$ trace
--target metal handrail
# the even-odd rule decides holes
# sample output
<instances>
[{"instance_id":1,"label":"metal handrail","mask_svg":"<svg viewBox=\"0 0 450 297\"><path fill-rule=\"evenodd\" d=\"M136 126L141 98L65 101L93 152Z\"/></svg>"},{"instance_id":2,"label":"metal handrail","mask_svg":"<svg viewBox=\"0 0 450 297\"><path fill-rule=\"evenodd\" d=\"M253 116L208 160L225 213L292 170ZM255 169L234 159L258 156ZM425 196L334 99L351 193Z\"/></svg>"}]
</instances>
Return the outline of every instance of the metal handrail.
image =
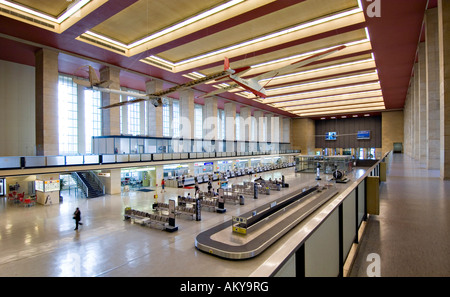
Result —
<instances>
[{"instance_id":1,"label":"metal handrail","mask_svg":"<svg viewBox=\"0 0 450 297\"><path fill-rule=\"evenodd\" d=\"M74 179L76 182L78 187L80 187L82 191L85 195L87 197L89 197L89 190L87 186L80 177L78 173L79 172L72 172L71 175Z\"/></svg>"}]
</instances>

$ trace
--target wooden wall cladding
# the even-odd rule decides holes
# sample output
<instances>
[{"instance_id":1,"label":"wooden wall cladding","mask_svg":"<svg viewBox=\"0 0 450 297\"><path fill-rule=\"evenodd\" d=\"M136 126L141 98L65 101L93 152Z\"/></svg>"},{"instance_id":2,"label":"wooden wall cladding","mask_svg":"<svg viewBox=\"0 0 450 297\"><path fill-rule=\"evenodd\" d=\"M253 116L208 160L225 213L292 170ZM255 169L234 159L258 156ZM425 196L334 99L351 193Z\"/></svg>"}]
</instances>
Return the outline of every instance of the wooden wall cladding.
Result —
<instances>
[{"instance_id":1,"label":"wooden wall cladding","mask_svg":"<svg viewBox=\"0 0 450 297\"><path fill-rule=\"evenodd\" d=\"M382 143L381 116L373 116L375 117L353 118L344 119L318 120L315 121L315 148L382 148ZM363 131L365 130L370 130L371 138L362 140L357 139L357 135L358 131ZM327 132L337 132L337 140L325 140L325 136Z\"/></svg>"}]
</instances>

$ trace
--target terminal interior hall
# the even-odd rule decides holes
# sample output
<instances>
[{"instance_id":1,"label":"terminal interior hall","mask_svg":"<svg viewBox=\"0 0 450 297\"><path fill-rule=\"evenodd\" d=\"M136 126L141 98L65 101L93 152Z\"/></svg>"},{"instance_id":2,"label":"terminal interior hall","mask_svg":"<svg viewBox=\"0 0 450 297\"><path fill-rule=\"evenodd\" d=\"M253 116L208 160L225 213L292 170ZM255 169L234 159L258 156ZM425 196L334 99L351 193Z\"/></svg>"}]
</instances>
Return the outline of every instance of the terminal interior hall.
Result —
<instances>
[{"instance_id":1,"label":"terminal interior hall","mask_svg":"<svg viewBox=\"0 0 450 297\"><path fill-rule=\"evenodd\" d=\"M450 17L450 0L207 0L0 0L0 275L4 277L132 277L369 277L450 276L450 182Z\"/></svg>"}]
</instances>

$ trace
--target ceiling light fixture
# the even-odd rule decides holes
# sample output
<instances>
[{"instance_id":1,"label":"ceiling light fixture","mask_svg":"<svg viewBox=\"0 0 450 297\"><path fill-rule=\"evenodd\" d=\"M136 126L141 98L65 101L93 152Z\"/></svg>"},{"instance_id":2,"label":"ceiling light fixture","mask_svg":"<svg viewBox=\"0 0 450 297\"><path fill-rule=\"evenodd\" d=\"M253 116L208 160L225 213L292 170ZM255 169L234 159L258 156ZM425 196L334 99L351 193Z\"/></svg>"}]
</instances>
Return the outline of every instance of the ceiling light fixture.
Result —
<instances>
[{"instance_id":1,"label":"ceiling light fixture","mask_svg":"<svg viewBox=\"0 0 450 297\"><path fill-rule=\"evenodd\" d=\"M37 11L31 9L5 0L0 0L0 4L2 4L13 8L32 15L51 21L60 24L80 9L85 5L91 1L89 0L79 0L70 5L69 6L67 10L61 15L57 18L53 17Z\"/></svg>"},{"instance_id":2,"label":"ceiling light fixture","mask_svg":"<svg viewBox=\"0 0 450 297\"><path fill-rule=\"evenodd\" d=\"M137 41L130 44L125 44L111 39L102 35L100 35L91 31L87 31L84 33L92 36L117 45L126 49L130 49L170 33L175 31L181 28L189 25L199 21L219 12L227 9L246 0L233 0L227 2L212 9L206 11L186 20L164 29L142 39ZM155 56L149 56L156 59L157 58L169 66L172 67L179 63L172 63L168 61L162 59Z\"/></svg>"},{"instance_id":3,"label":"ceiling light fixture","mask_svg":"<svg viewBox=\"0 0 450 297\"><path fill-rule=\"evenodd\" d=\"M329 66L310 70L293 73L282 75L280 75L274 78L269 78L261 80L260 82L268 81L273 80L277 80L295 76L306 75L312 73L319 72L336 69L367 63L374 62L373 58L369 59L362 60L346 63Z\"/></svg>"}]
</instances>

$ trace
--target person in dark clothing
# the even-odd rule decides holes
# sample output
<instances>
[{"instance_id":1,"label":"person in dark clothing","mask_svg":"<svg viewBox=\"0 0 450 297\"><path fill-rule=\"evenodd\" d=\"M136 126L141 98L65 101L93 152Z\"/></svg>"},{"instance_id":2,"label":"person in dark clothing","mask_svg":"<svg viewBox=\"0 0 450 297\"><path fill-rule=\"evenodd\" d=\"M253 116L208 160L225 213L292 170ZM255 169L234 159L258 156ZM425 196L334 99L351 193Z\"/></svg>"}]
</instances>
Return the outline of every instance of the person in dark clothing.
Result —
<instances>
[{"instance_id":1,"label":"person in dark clothing","mask_svg":"<svg viewBox=\"0 0 450 297\"><path fill-rule=\"evenodd\" d=\"M74 221L75 219L76 226L74 230L78 230L78 225L82 225L81 220L81 212L78 207L77 207L73 215Z\"/></svg>"}]
</instances>

